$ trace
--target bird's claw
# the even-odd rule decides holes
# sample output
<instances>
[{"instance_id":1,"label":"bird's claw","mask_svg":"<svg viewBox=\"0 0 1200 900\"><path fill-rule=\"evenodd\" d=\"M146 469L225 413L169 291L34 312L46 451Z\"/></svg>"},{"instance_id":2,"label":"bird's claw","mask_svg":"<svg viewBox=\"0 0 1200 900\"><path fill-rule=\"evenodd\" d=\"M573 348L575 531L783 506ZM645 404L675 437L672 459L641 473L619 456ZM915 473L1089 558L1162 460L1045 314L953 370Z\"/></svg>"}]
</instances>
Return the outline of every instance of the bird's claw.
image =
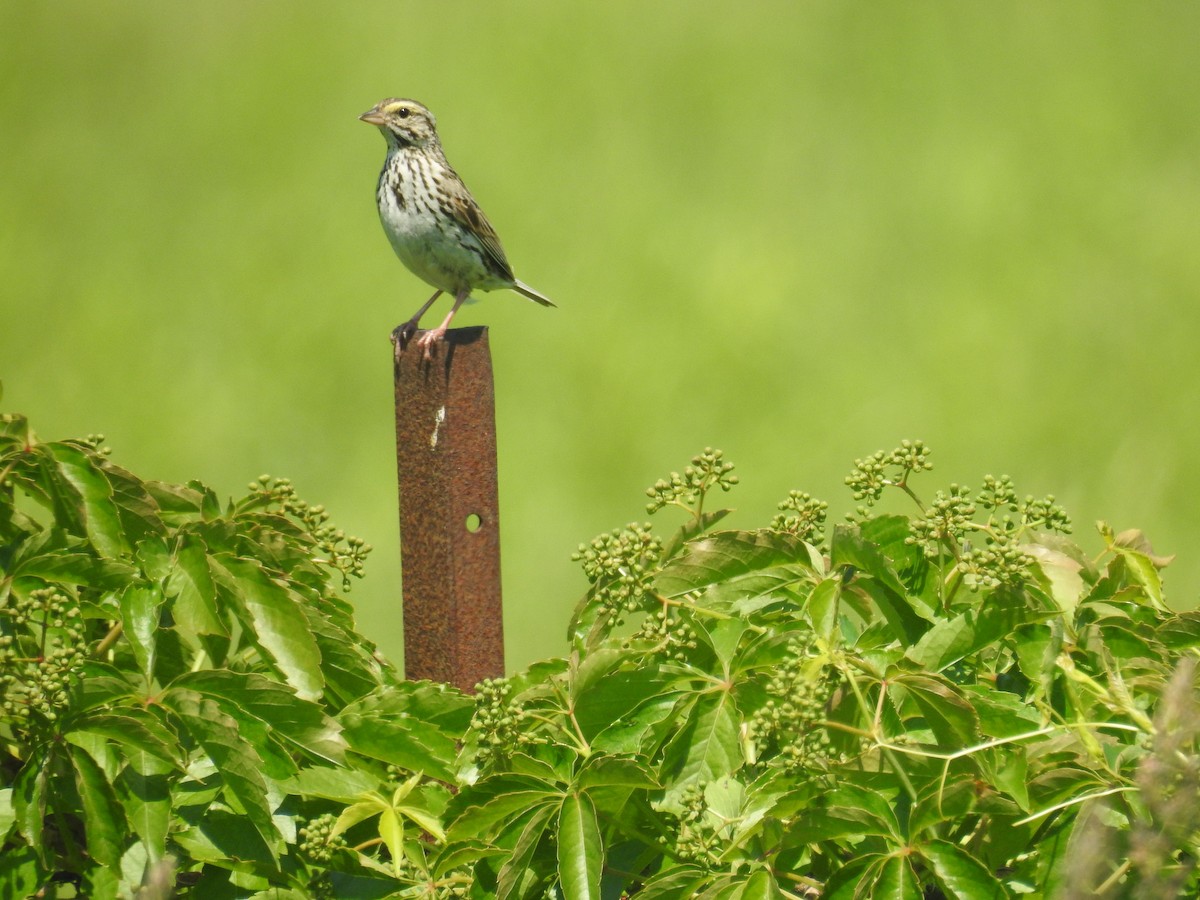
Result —
<instances>
[{"instance_id":1,"label":"bird's claw","mask_svg":"<svg viewBox=\"0 0 1200 900\"><path fill-rule=\"evenodd\" d=\"M421 335L417 342L418 346L423 347L423 358L425 362L432 363L435 353L435 346L444 338L445 332L445 328L436 328Z\"/></svg>"},{"instance_id":2,"label":"bird's claw","mask_svg":"<svg viewBox=\"0 0 1200 900\"><path fill-rule=\"evenodd\" d=\"M396 327L391 334L392 341L397 344L399 350L403 351L417 330L418 325L416 321L411 320Z\"/></svg>"},{"instance_id":3,"label":"bird's claw","mask_svg":"<svg viewBox=\"0 0 1200 900\"><path fill-rule=\"evenodd\" d=\"M406 350L418 330L417 322L411 320L395 328L392 333L391 337L395 347L395 355L397 363ZM417 346L421 348L423 360L428 363L433 361L436 345L444 338L446 330L443 326L422 333L416 341Z\"/></svg>"}]
</instances>

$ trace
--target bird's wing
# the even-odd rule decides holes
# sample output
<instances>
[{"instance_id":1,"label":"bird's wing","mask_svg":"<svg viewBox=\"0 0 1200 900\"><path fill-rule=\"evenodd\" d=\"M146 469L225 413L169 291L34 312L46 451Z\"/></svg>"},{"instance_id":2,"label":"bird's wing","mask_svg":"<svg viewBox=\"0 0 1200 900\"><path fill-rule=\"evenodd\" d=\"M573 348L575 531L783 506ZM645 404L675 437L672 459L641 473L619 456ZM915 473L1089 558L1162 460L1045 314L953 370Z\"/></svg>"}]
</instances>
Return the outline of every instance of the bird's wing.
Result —
<instances>
[{"instance_id":1,"label":"bird's wing","mask_svg":"<svg viewBox=\"0 0 1200 900\"><path fill-rule=\"evenodd\" d=\"M508 262L498 236L490 223L461 180L455 173L449 184L446 197L447 213L477 239L484 254L485 262L496 276L510 283L515 280L511 267Z\"/></svg>"}]
</instances>

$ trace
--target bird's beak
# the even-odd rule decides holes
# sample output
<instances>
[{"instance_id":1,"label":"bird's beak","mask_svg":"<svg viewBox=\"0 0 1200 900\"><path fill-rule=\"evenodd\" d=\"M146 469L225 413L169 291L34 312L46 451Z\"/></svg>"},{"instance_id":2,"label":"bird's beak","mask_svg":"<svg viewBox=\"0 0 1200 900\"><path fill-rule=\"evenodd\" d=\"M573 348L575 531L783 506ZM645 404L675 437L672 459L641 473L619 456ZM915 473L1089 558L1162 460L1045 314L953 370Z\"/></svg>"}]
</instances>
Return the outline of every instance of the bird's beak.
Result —
<instances>
[{"instance_id":1,"label":"bird's beak","mask_svg":"<svg viewBox=\"0 0 1200 900\"><path fill-rule=\"evenodd\" d=\"M384 118L380 112L375 108L373 108L358 117L361 121L377 126L384 125Z\"/></svg>"}]
</instances>

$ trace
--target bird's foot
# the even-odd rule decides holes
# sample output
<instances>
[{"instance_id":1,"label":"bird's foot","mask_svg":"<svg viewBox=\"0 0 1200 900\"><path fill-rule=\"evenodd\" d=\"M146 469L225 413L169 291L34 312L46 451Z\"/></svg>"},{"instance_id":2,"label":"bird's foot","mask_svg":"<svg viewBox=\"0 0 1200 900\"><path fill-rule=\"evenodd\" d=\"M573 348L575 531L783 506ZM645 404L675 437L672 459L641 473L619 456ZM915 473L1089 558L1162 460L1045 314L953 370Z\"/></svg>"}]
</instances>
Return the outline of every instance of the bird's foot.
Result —
<instances>
[{"instance_id":1,"label":"bird's foot","mask_svg":"<svg viewBox=\"0 0 1200 900\"><path fill-rule=\"evenodd\" d=\"M418 346L423 348L423 357L425 362L432 362L434 354L434 348L437 343L443 340L447 329L444 325L423 333L417 342Z\"/></svg>"},{"instance_id":2,"label":"bird's foot","mask_svg":"<svg viewBox=\"0 0 1200 900\"><path fill-rule=\"evenodd\" d=\"M396 327L391 334L391 338L401 352L406 348L408 343L418 329L418 321L414 318Z\"/></svg>"},{"instance_id":3,"label":"bird's foot","mask_svg":"<svg viewBox=\"0 0 1200 900\"><path fill-rule=\"evenodd\" d=\"M391 332L391 339L393 343L395 364L399 366L401 358L418 327L416 318L398 326Z\"/></svg>"}]
</instances>

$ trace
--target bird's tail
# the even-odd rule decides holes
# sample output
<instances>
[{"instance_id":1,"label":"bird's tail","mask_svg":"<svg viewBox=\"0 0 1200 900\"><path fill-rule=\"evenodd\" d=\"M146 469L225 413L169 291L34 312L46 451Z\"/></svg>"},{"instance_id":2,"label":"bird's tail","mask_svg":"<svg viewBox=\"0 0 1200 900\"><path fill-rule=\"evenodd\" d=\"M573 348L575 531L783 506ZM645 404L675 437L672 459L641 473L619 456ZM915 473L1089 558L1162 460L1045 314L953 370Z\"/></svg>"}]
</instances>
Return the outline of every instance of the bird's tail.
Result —
<instances>
[{"instance_id":1,"label":"bird's tail","mask_svg":"<svg viewBox=\"0 0 1200 900\"><path fill-rule=\"evenodd\" d=\"M552 307L556 307L555 303L545 296L529 286L518 280L513 283L513 289L527 298L544 306Z\"/></svg>"}]
</instances>

